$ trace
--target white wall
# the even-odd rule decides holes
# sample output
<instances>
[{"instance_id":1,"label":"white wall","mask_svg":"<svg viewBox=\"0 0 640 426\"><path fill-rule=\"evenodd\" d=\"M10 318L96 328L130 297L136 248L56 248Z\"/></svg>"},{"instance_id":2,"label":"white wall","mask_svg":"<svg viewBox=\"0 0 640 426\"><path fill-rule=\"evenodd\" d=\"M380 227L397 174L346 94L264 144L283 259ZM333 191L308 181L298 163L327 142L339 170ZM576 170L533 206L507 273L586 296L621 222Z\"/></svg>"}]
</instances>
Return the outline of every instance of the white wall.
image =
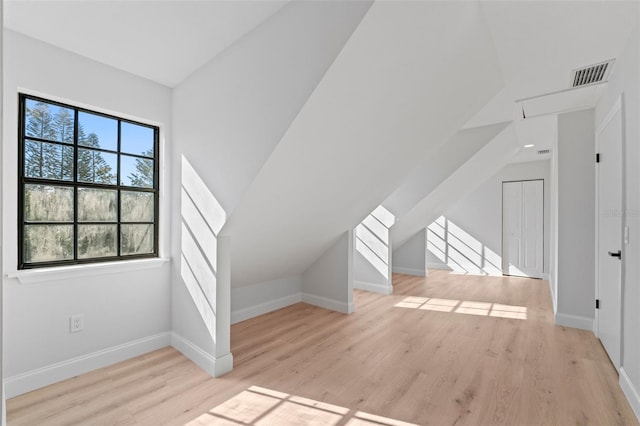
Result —
<instances>
[{"instance_id":1,"label":"white wall","mask_svg":"<svg viewBox=\"0 0 640 426\"><path fill-rule=\"evenodd\" d=\"M342 234L333 245L322 254L315 263L310 266L302 275L302 301L325 308L348 314L354 311L353 300L353 232L347 231Z\"/></svg>"},{"instance_id":2,"label":"white wall","mask_svg":"<svg viewBox=\"0 0 640 426\"><path fill-rule=\"evenodd\" d=\"M557 116L556 115L554 125L556 128L554 138L551 145L552 153L550 161L550 212L549 231L550 235L549 246L549 280L550 290L554 312L554 316L557 311L558 261L558 169L558 158L557 154L558 150Z\"/></svg>"},{"instance_id":3,"label":"white wall","mask_svg":"<svg viewBox=\"0 0 640 426\"><path fill-rule=\"evenodd\" d=\"M402 217L426 197L456 170L472 157L506 128L509 123L499 123L490 125L461 130L446 140L439 146L423 157L419 163L399 187L395 189L382 204L398 218Z\"/></svg>"},{"instance_id":4,"label":"white wall","mask_svg":"<svg viewBox=\"0 0 640 426\"><path fill-rule=\"evenodd\" d=\"M449 207L466 195L471 193L508 163L521 147L512 122L499 132L496 136L449 175L433 189L410 210L400 217L392 229L392 244L396 246L404 243L420 229L428 227Z\"/></svg>"},{"instance_id":5,"label":"white wall","mask_svg":"<svg viewBox=\"0 0 640 426\"><path fill-rule=\"evenodd\" d=\"M5 399L3 358L3 324L4 320L3 307L3 284L0 288L0 425L4 426L6 423L6 406ZM3 217L2 211L3 199L3 176L0 172L0 259L3 258ZM0 31L0 82L3 81L3 32ZM3 134L3 106L0 102L0 135ZM0 283L4 275L3 270L3 262L0 260ZM3 1L0 5L0 22L2 22L3 16ZM0 164L2 164L3 152L3 146L0 142ZM3 99L3 84L0 84L0 99Z\"/></svg>"},{"instance_id":6,"label":"white wall","mask_svg":"<svg viewBox=\"0 0 640 426\"><path fill-rule=\"evenodd\" d=\"M150 268L119 272L120 266L83 266L63 275L41 277L44 281L24 285L17 279L3 277L4 299L4 369L8 397L129 356L169 344L168 333L170 329L170 303L169 262ZM9 31L4 31L3 121L7 123L18 123L18 90L24 90L50 98L159 125L161 129L161 145L166 145L169 133L171 92L167 88ZM3 211L2 243L4 248L2 261L4 273L16 272L17 265L17 207L17 126L11 125L3 128ZM161 199L161 250L167 255L166 239L169 229L166 207L171 193L164 183L171 177L167 162L162 170ZM69 333L69 316L78 313L85 314L85 331L73 334ZM40 274L42 270L30 273L26 271L24 279ZM165 158L166 151L161 150L160 158Z\"/></svg>"},{"instance_id":7,"label":"white wall","mask_svg":"<svg viewBox=\"0 0 640 426\"><path fill-rule=\"evenodd\" d=\"M333 61L370 5L366 2L291 2L279 11L199 69L174 89L174 105L175 153L177 157L184 155L197 171L228 215L232 213L239 200Z\"/></svg>"},{"instance_id":8,"label":"white wall","mask_svg":"<svg viewBox=\"0 0 640 426\"><path fill-rule=\"evenodd\" d=\"M454 2L375 2L365 16L264 165L230 218L224 231L234 237L234 279L246 284L298 274L313 263L345 229L352 229L402 182L429 150L451 136L498 91L502 83L491 35L483 19L480 5ZM482 86L467 78L469 66ZM456 84L442 84L445 76Z\"/></svg>"},{"instance_id":9,"label":"white wall","mask_svg":"<svg viewBox=\"0 0 640 426\"><path fill-rule=\"evenodd\" d=\"M629 226L629 243L622 248L623 256L623 303L622 366L620 374L620 382L637 416L640 417L640 400L638 396L640 391L640 312L637 307L640 299L640 263L636 260L640 258L640 125L638 119L640 114L640 32L636 26L622 53L618 56L607 87L595 110L595 124L596 128L603 120L620 96L623 95L624 150L625 154L623 200L625 214L623 218L624 225Z\"/></svg>"},{"instance_id":10,"label":"white wall","mask_svg":"<svg viewBox=\"0 0 640 426\"><path fill-rule=\"evenodd\" d=\"M447 221L446 225L448 233L447 241L451 252L458 250L463 251L471 249L475 252L466 256L472 260L461 266L470 273L485 273L493 275L501 275L502 238L502 182L522 180L544 179L544 272L549 273L549 257L550 179L550 165L548 160L509 164L482 184L474 191L464 197L447 209L443 214ZM460 261L454 262L455 256L450 252L451 259L442 259L442 255L437 255L435 248L427 252L427 263L433 265L445 263L452 269L456 270ZM441 245L434 233L436 229L433 223L427 233L428 245Z\"/></svg>"},{"instance_id":11,"label":"white wall","mask_svg":"<svg viewBox=\"0 0 640 426\"><path fill-rule=\"evenodd\" d=\"M393 272L421 276L426 276L429 265L427 263L427 253L426 249L427 243L426 239L427 233L426 227L419 231L405 243L394 250L393 265Z\"/></svg>"},{"instance_id":12,"label":"white wall","mask_svg":"<svg viewBox=\"0 0 640 426\"><path fill-rule=\"evenodd\" d=\"M354 288L386 294L392 294L392 249L390 243L390 227L395 223L395 217L384 206L379 206L366 217L354 230L354 242L353 265Z\"/></svg>"},{"instance_id":13,"label":"white wall","mask_svg":"<svg viewBox=\"0 0 640 426\"><path fill-rule=\"evenodd\" d=\"M366 2L291 2L194 73L173 91L173 115L174 135L171 153L176 176L183 177L173 181L173 191L183 196L172 205L173 231L172 322L173 336L181 350L208 371L212 371L221 336L215 336L220 324L216 314L223 308L234 309L234 320L244 319L268 308L282 307L283 300L293 303L296 293L287 294L296 284L269 281L261 294L265 296L259 307L257 298L249 298L250 290L235 290L228 300L212 297L220 290L231 285L220 280L214 258L221 252L218 243L222 228L238 202L345 43L370 5ZM232 276L237 275L237 266L247 261L241 256L232 260ZM271 245L278 241L258 237L258 244ZM273 288L279 292L271 297L265 293ZM260 282L270 279L262 274ZM251 213L259 218L259 209Z\"/></svg>"},{"instance_id":14,"label":"white wall","mask_svg":"<svg viewBox=\"0 0 640 426\"><path fill-rule=\"evenodd\" d=\"M556 320L558 324L591 330L593 325L595 302L595 279L594 275L595 249L595 142L594 109L576 111L558 115L558 147L557 151L558 161L558 256L557 307Z\"/></svg>"},{"instance_id":15,"label":"white wall","mask_svg":"<svg viewBox=\"0 0 640 426\"><path fill-rule=\"evenodd\" d=\"M233 287L231 290L231 322L235 323L294 304L302 301L302 275L289 277L242 287Z\"/></svg>"}]
</instances>

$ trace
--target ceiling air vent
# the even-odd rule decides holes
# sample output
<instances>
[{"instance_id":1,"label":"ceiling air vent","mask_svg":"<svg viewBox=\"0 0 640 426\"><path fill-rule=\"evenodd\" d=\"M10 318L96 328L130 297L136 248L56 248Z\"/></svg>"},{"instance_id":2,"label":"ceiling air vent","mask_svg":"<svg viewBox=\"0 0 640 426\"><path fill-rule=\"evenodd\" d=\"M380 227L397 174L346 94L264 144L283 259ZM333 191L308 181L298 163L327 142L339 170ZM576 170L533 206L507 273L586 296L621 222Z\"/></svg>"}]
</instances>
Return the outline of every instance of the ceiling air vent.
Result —
<instances>
[{"instance_id":1,"label":"ceiling air vent","mask_svg":"<svg viewBox=\"0 0 640 426\"><path fill-rule=\"evenodd\" d=\"M613 65L614 59L612 59L607 61L581 68L572 71L572 88L579 87L605 81L609 74Z\"/></svg>"},{"instance_id":2,"label":"ceiling air vent","mask_svg":"<svg viewBox=\"0 0 640 426\"><path fill-rule=\"evenodd\" d=\"M548 154L550 153L550 149L541 149L543 150L539 150L538 149L537 154L541 155Z\"/></svg>"}]
</instances>

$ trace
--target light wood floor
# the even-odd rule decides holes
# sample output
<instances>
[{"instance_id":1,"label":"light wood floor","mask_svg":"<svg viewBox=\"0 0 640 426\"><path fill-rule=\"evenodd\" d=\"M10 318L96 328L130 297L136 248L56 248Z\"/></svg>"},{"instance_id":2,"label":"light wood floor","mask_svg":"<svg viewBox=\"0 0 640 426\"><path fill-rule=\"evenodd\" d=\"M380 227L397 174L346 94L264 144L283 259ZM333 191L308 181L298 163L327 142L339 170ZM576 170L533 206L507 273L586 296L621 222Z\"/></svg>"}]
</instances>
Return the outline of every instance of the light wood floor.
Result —
<instances>
[{"instance_id":1,"label":"light wood floor","mask_svg":"<svg viewBox=\"0 0 640 426\"><path fill-rule=\"evenodd\" d=\"M467 277L433 270L427 279L394 274L394 295L386 296L360 291L355 292L356 313L344 315L301 303L231 327L235 370L221 378L214 380L170 347L11 399L7 403L9 425L161 425L367 425L371 426L412 424L425 425L634 425L638 424L619 387L617 375L597 339L589 332L554 326L547 281L517 278Z\"/></svg>"}]
</instances>

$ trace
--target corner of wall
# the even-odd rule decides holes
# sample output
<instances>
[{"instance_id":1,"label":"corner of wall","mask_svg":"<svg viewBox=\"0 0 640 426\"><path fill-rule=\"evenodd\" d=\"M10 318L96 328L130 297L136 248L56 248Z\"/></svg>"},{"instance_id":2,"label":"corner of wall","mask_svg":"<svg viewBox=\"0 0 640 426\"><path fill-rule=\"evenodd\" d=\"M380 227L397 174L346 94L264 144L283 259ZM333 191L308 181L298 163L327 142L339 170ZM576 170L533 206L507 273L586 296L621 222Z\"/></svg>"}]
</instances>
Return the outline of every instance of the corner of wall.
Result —
<instances>
[{"instance_id":1,"label":"corner of wall","mask_svg":"<svg viewBox=\"0 0 640 426\"><path fill-rule=\"evenodd\" d=\"M428 267L427 258L427 233L426 228L422 228L411 237L402 245L394 249L393 266L393 272L417 276L426 276Z\"/></svg>"},{"instance_id":2,"label":"corner of wall","mask_svg":"<svg viewBox=\"0 0 640 426\"><path fill-rule=\"evenodd\" d=\"M206 372L213 377L220 377L233 369L233 357L230 352L220 357L214 357L206 351L187 339L172 331L169 344Z\"/></svg>"},{"instance_id":3,"label":"corner of wall","mask_svg":"<svg viewBox=\"0 0 640 426\"><path fill-rule=\"evenodd\" d=\"M231 302L232 306L231 319L231 323L233 324L289 306L302 301L302 275L295 276L241 287L232 287L231 292Z\"/></svg>"},{"instance_id":4,"label":"corner of wall","mask_svg":"<svg viewBox=\"0 0 640 426\"><path fill-rule=\"evenodd\" d=\"M353 232L349 230L340 235L335 243L324 252L302 275L302 301L306 303L348 314L354 312L354 306L352 297L353 289Z\"/></svg>"},{"instance_id":5,"label":"corner of wall","mask_svg":"<svg viewBox=\"0 0 640 426\"><path fill-rule=\"evenodd\" d=\"M586 317L563 313L555 312L555 321L556 325L563 326L580 329L584 330L593 331L594 323L594 319Z\"/></svg>"}]
</instances>

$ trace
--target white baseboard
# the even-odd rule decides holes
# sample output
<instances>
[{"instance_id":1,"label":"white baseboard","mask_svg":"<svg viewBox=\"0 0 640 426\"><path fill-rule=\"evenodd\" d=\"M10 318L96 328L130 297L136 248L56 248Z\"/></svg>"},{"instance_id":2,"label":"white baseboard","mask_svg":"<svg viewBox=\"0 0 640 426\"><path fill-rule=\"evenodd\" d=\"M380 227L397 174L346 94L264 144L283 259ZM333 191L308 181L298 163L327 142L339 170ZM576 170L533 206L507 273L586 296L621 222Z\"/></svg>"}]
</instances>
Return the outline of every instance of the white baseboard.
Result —
<instances>
[{"instance_id":1,"label":"white baseboard","mask_svg":"<svg viewBox=\"0 0 640 426\"><path fill-rule=\"evenodd\" d=\"M367 291L389 295L393 293L393 287L390 285L386 285L377 283L373 283L362 281L354 280L353 284L353 288Z\"/></svg>"},{"instance_id":2,"label":"white baseboard","mask_svg":"<svg viewBox=\"0 0 640 426\"><path fill-rule=\"evenodd\" d=\"M216 358L215 365L215 373L214 377L220 377L229 372L233 370L233 356L230 352L220 357Z\"/></svg>"},{"instance_id":3,"label":"white baseboard","mask_svg":"<svg viewBox=\"0 0 640 426\"><path fill-rule=\"evenodd\" d=\"M207 352L187 339L172 331L170 340L172 346L213 377L219 377L233 369L233 357L231 353L229 353L217 358Z\"/></svg>"},{"instance_id":4,"label":"white baseboard","mask_svg":"<svg viewBox=\"0 0 640 426\"><path fill-rule=\"evenodd\" d=\"M398 273L416 276L425 276L427 275L425 270L411 268L399 267L394 266L391 270L395 273Z\"/></svg>"},{"instance_id":5,"label":"white baseboard","mask_svg":"<svg viewBox=\"0 0 640 426\"><path fill-rule=\"evenodd\" d=\"M170 332L164 332L123 344L53 364L8 378L4 381L6 398L10 398L87 372L123 361L170 345Z\"/></svg>"},{"instance_id":6,"label":"white baseboard","mask_svg":"<svg viewBox=\"0 0 640 426\"><path fill-rule=\"evenodd\" d=\"M453 269L446 264L447 263L433 262L427 262L427 268L430 269L448 270L452 270Z\"/></svg>"},{"instance_id":7,"label":"white baseboard","mask_svg":"<svg viewBox=\"0 0 640 426\"><path fill-rule=\"evenodd\" d=\"M302 302L321 307L327 309L337 311L342 313L349 314L354 311L354 303L347 303L307 293L302 293Z\"/></svg>"},{"instance_id":8,"label":"white baseboard","mask_svg":"<svg viewBox=\"0 0 640 426\"><path fill-rule=\"evenodd\" d=\"M302 301L302 297L301 293L294 294L277 299L272 300L242 309L231 312L231 324L233 324L271 312L291 305Z\"/></svg>"},{"instance_id":9,"label":"white baseboard","mask_svg":"<svg viewBox=\"0 0 640 426\"><path fill-rule=\"evenodd\" d=\"M584 330L593 331L594 319L585 317L568 314L556 313L555 316L555 321L556 325L565 326Z\"/></svg>"},{"instance_id":10,"label":"white baseboard","mask_svg":"<svg viewBox=\"0 0 640 426\"><path fill-rule=\"evenodd\" d=\"M548 281L550 278L550 274L548 273L544 273L541 275L541 279L546 280Z\"/></svg>"},{"instance_id":11,"label":"white baseboard","mask_svg":"<svg viewBox=\"0 0 640 426\"><path fill-rule=\"evenodd\" d=\"M626 372L622 366L620 369L619 383L637 419L640 421L640 395Z\"/></svg>"}]
</instances>

